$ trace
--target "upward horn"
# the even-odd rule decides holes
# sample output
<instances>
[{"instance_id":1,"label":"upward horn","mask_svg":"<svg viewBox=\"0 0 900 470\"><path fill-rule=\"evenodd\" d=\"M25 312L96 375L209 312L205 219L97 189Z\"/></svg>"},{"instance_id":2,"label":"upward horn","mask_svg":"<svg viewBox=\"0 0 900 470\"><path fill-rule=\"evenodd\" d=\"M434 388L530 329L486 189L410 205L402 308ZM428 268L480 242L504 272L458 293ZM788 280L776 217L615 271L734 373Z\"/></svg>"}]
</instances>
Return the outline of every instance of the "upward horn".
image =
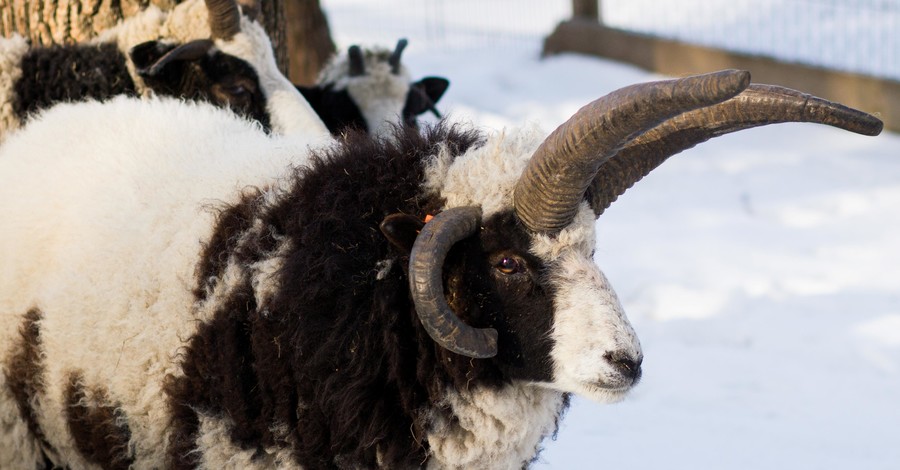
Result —
<instances>
[{"instance_id":1,"label":"upward horn","mask_svg":"<svg viewBox=\"0 0 900 470\"><path fill-rule=\"evenodd\" d=\"M722 102L738 94L748 86L750 81L750 72L731 70L679 79L639 84L620 89L585 106L551 134L534 153L514 190L514 203L516 214L525 226L533 232L554 234L571 222L585 193L601 165L637 136L670 118L685 112Z\"/></svg>"},{"instance_id":2,"label":"upward horn","mask_svg":"<svg viewBox=\"0 0 900 470\"><path fill-rule=\"evenodd\" d=\"M688 112L668 120L633 140L602 166L590 186L589 199L595 215L599 216L624 192L671 156L708 140L725 134L763 125L788 122L807 122L824 124L864 135L874 136L880 133L883 125L880 120L866 113L826 100L790 89L771 85L754 84L736 97L722 103Z\"/></svg>"},{"instance_id":3,"label":"upward horn","mask_svg":"<svg viewBox=\"0 0 900 470\"><path fill-rule=\"evenodd\" d=\"M407 39L403 38L398 41L396 47L394 51L389 58L388 62L391 67L391 70L394 75L398 75L400 72L400 60L403 50L407 47L408 43Z\"/></svg>"},{"instance_id":4,"label":"upward horn","mask_svg":"<svg viewBox=\"0 0 900 470\"><path fill-rule=\"evenodd\" d=\"M223 39L227 40L231 38L236 34L240 32L240 12L237 4L235 0L205 0L208 12L208 20L212 39Z\"/></svg>"},{"instance_id":5,"label":"upward horn","mask_svg":"<svg viewBox=\"0 0 900 470\"><path fill-rule=\"evenodd\" d=\"M348 74L352 77L364 75L365 71L364 59L360 47L356 45L351 45L348 50L349 66Z\"/></svg>"}]
</instances>

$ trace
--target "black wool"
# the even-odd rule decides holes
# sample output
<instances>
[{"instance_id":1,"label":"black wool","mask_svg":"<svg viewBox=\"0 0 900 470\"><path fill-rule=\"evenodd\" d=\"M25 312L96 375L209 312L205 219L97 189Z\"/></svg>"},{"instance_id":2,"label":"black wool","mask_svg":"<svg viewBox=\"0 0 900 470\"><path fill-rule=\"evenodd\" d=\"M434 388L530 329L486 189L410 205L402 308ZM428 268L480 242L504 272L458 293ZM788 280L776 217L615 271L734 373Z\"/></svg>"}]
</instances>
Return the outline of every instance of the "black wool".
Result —
<instances>
[{"instance_id":1,"label":"black wool","mask_svg":"<svg viewBox=\"0 0 900 470\"><path fill-rule=\"evenodd\" d=\"M230 437L235 444L248 450L291 446L295 460L306 469L335 468L342 463L361 468L407 468L427 463L428 444L425 440L429 413L447 413L442 404L447 389L504 386L512 379L547 380L551 370L540 358L548 357L549 340L522 341L549 329L548 297L529 277L497 281L483 252L497 245L526 258L539 271L541 262L527 255L528 237L510 212L485 221L483 235L455 246L444 268L447 290L463 289L453 302L463 320L476 327L496 326L503 341L517 348L492 360L473 360L442 349L423 331L409 295L406 252L388 242L378 226L390 214L405 213L421 219L441 208L445 202L422 194L425 163L443 147L456 156L479 144L480 136L443 125L422 132L398 126L393 140L373 140L361 132L351 132L334 148L312 156L312 164L296 169L291 187L272 202L249 190L242 201L221 211L214 234L205 247L198 269L197 301L215 303L215 314L190 340L182 355L183 376L170 379L165 387L176 425L169 447L171 468L188 468L196 464L190 454L199 430L197 412L229 418L234 423ZM231 259L243 267L280 255L276 294L262 306L257 303L249 273L223 297L210 295ZM512 307L523 310L514 318L498 319L496 313ZM288 243L287 253L275 252L280 243ZM543 312L542 319L528 312Z\"/></svg>"},{"instance_id":2,"label":"black wool","mask_svg":"<svg viewBox=\"0 0 900 470\"><path fill-rule=\"evenodd\" d=\"M15 115L22 120L35 111L46 108L58 102L77 101L88 99L104 100L119 95L136 95L135 87L126 65L126 58L118 49L115 44L102 44L98 45L58 45L31 49L23 56L21 64L22 75L14 85L15 98L12 104Z\"/></svg>"}]
</instances>

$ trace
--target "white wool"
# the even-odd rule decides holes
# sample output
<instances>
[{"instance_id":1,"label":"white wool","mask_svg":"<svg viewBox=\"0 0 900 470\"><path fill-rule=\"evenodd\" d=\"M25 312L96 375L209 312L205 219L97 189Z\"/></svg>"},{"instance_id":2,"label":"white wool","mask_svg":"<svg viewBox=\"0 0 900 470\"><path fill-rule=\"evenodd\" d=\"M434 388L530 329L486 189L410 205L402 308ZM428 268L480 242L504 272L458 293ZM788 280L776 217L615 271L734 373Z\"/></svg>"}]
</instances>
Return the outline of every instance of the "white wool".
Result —
<instances>
[{"instance_id":1,"label":"white wool","mask_svg":"<svg viewBox=\"0 0 900 470\"><path fill-rule=\"evenodd\" d=\"M263 470L273 469L288 470L301 470L302 468L293 461L290 449L263 449L261 453L254 449L243 449L231 443L230 434L234 426L233 422L226 418L216 418L203 413L199 413L200 430L195 451L200 459L199 468L205 470L252 470L256 469Z\"/></svg>"},{"instance_id":2,"label":"white wool","mask_svg":"<svg viewBox=\"0 0 900 470\"><path fill-rule=\"evenodd\" d=\"M193 40L209 38L211 34L208 22L208 11L204 0L186 0L172 8L160 29L160 36L171 39L177 42L185 43Z\"/></svg>"},{"instance_id":3,"label":"white wool","mask_svg":"<svg viewBox=\"0 0 900 470\"><path fill-rule=\"evenodd\" d=\"M0 363L0 450L0 469L35 468L42 458L37 441L31 434L26 425L6 383L5 363ZM8 343L3 343L0 347L4 354L9 347Z\"/></svg>"},{"instance_id":4,"label":"white wool","mask_svg":"<svg viewBox=\"0 0 900 470\"><path fill-rule=\"evenodd\" d=\"M484 145L470 150L465 154L458 157L449 165L445 150L435 159L431 161L426 169L425 191L439 194L446 199L446 208L474 205L480 205L485 219L496 213L512 209L512 195L514 187L532 154L543 140L543 135L535 126L524 130L506 131L489 137Z\"/></svg>"},{"instance_id":5,"label":"white wool","mask_svg":"<svg viewBox=\"0 0 900 470\"><path fill-rule=\"evenodd\" d=\"M138 13L119 22L113 27L103 31L89 42L93 44L116 43L120 51L127 56L128 52L135 46L144 42L159 39L161 35L161 29L168 15L154 5L149 5L147 8Z\"/></svg>"},{"instance_id":6,"label":"white wool","mask_svg":"<svg viewBox=\"0 0 900 470\"><path fill-rule=\"evenodd\" d=\"M594 242L594 215L587 203L583 203L573 223L559 234L555 240L545 236L537 236L531 251L546 260L553 260L549 266L550 282L556 286L554 301L555 315L551 337L555 340L552 355L554 370L554 388L576 393L600 402L609 402L621 400L633 384L630 379L623 379L604 357L609 352L623 351L633 358L642 357L640 344L611 285L591 258Z\"/></svg>"},{"instance_id":7,"label":"white wool","mask_svg":"<svg viewBox=\"0 0 900 470\"><path fill-rule=\"evenodd\" d=\"M481 468L518 470L524 467L537 453L541 440L554 431L564 403L563 395L559 392L523 383L517 383L494 390L480 388L472 391L447 389L445 403L440 404L448 407L456 419L448 420L441 414L433 413L427 437L431 453L428 469L457 470Z\"/></svg>"},{"instance_id":8,"label":"white wool","mask_svg":"<svg viewBox=\"0 0 900 470\"><path fill-rule=\"evenodd\" d=\"M16 83L22 75L21 64L22 58L29 49L28 41L20 35L14 33L10 38L0 38L0 142L2 142L10 132L18 128L20 124L19 120L15 115L12 104L16 98L14 88Z\"/></svg>"},{"instance_id":9,"label":"white wool","mask_svg":"<svg viewBox=\"0 0 900 470\"><path fill-rule=\"evenodd\" d=\"M0 149L0 217L8 221L0 236L0 345L14 344L26 310L36 306L42 311L41 336L45 356L46 398L39 405L40 426L62 443L67 435L62 388L72 371L81 371L87 384L102 384L127 415L138 468L150 468L141 462L163 462L168 420L161 402L163 378L182 374L174 359L198 325L192 292L202 241L211 235L215 213L208 207L234 203L242 188L271 186L295 164L302 164L310 141L267 136L259 127L215 106L167 99L141 100L118 98L105 103L61 104L35 118L35 123L10 138ZM96 142L84 138L99 127L115 138ZM0 417L16 406L0 395Z\"/></svg>"}]
</instances>

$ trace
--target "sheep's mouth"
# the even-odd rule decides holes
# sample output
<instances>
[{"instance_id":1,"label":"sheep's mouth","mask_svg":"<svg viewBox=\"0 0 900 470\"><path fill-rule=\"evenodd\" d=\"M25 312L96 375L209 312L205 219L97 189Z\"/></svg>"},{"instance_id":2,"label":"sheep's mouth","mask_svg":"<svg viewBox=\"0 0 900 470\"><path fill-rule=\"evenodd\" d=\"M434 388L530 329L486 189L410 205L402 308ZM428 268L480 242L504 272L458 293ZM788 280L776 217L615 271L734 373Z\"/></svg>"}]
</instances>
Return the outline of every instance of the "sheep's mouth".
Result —
<instances>
[{"instance_id":1,"label":"sheep's mouth","mask_svg":"<svg viewBox=\"0 0 900 470\"><path fill-rule=\"evenodd\" d=\"M580 389L577 393L595 401L606 403L613 403L623 400L630 390L636 385L636 381L630 381L626 384L611 384L601 381L589 383L585 383L581 384Z\"/></svg>"}]
</instances>

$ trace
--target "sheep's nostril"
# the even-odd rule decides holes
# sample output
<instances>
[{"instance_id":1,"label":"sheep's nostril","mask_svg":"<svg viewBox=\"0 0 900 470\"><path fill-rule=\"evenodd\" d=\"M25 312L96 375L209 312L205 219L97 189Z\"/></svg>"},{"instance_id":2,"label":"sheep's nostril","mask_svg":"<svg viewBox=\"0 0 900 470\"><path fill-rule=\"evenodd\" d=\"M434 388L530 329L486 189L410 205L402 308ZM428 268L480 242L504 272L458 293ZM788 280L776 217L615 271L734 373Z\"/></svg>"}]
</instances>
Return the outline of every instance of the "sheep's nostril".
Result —
<instances>
[{"instance_id":1,"label":"sheep's nostril","mask_svg":"<svg viewBox=\"0 0 900 470\"><path fill-rule=\"evenodd\" d=\"M639 356L636 358L624 351L613 351L605 354L604 357L615 369L619 373L625 377L635 381L639 379L641 375L641 369L642 357Z\"/></svg>"}]
</instances>

